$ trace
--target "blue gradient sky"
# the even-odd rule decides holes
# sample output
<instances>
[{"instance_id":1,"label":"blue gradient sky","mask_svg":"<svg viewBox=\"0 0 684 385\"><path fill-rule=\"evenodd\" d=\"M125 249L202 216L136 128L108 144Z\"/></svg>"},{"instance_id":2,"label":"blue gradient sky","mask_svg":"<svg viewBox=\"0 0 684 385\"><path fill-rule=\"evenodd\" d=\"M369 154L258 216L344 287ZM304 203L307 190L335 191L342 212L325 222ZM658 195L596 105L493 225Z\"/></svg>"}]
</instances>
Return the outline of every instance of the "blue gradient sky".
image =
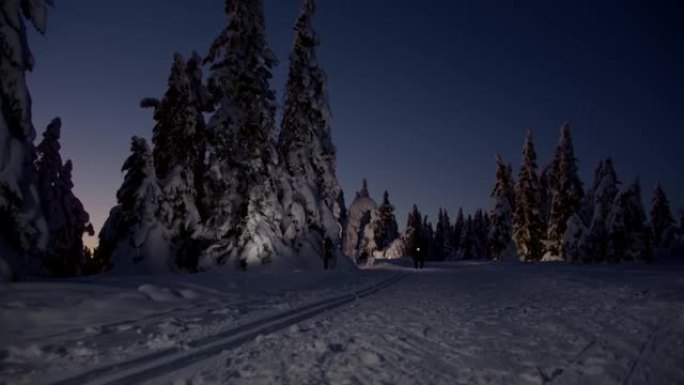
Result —
<instances>
[{"instance_id":1,"label":"blue gradient sky","mask_svg":"<svg viewBox=\"0 0 684 385\"><path fill-rule=\"evenodd\" d=\"M549 162L562 121L571 121L581 176L587 185L599 159L612 155L620 179L627 182L639 174L647 201L657 180L661 181L675 211L684 205L684 184L681 159L684 100L684 8L675 1L581 1L321 0L315 22L322 41L318 59L328 75L330 98L334 116L333 136L338 149L338 175L349 204L363 177L367 177L372 196L379 200L384 189L389 190L401 228L412 202L433 219L439 207L446 207L453 218L459 205L469 213L480 207L489 209L492 203L488 196L493 182L495 154L500 153L517 171L525 129L532 128L541 164ZM131 135L150 137L153 124L151 112L137 107L142 97L163 95L174 51L187 55L194 49L203 54L226 22L222 0L127 0L115 1L59 0L49 16L48 36L29 35L37 66L29 79L35 124L40 135L52 116L63 117L62 157L75 160L75 188L98 230L115 202L115 192L124 177L119 170L127 154ZM269 42L281 61L271 86L282 96L294 22L301 0L265 0Z\"/></svg>"}]
</instances>

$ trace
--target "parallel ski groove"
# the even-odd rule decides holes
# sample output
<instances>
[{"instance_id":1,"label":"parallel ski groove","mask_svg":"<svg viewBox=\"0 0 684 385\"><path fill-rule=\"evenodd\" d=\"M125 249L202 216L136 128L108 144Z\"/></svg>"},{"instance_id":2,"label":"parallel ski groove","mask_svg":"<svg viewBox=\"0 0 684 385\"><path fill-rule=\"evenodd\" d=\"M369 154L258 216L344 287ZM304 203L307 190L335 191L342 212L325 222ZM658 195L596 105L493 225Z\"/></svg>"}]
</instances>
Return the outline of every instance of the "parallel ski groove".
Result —
<instances>
[{"instance_id":1,"label":"parallel ski groove","mask_svg":"<svg viewBox=\"0 0 684 385\"><path fill-rule=\"evenodd\" d=\"M51 385L100 384L108 385L138 383L158 377L168 372L191 365L211 357L224 351L233 349L246 342L252 340L259 335L272 333L294 324L375 293L391 285L404 278L407 274L397 274L377 284L355 292L319 301L257 320L253 322L193 341L187 344L191 351L180 351L176 348L170 348L125 361L93 369L70 378L51 383Z\"/></svg>"}]
</instances>

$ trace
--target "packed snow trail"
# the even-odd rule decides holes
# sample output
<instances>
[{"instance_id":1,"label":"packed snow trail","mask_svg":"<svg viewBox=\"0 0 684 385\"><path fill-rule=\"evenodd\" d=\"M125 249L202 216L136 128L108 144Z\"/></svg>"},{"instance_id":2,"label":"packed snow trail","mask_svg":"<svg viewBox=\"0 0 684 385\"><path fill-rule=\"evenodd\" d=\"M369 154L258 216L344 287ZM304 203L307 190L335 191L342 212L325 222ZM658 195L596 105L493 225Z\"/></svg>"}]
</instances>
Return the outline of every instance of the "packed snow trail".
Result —
<instances>
[{"instance_id":1,"label":"packed snow trail","mask_svg":"<svg viewBox=\"0 0 684 385\"><path fill-rule=\"evenodd\" d=\"M180 385L225 383L263 384L280 383L303 384L591 384L684 384L684 264L654 265L632 264L591 266L500 264L444 264L414 274L374 296L294 325L288 329L261 336L234 349L146 383Z\"/></svg>"},{"instance_id":2,"label":"packed snow trail","mask_svg":"<svg viewBox=\"0 0 684 385\"><path fill-rule=\"evenodd\" d=\"M373 294L395 283L406 275L397 273L378 283L360 290L307 304L284 312L278 312L237 327L219 331L201 338L185 342L182 347L175 345L124 361L118 360L51 383L56 385L77 384L122 384L137 383L155 377L170 370L174 370L211 357L223 351L231 349L262 334L268 334L321 313ZM201 304L184 310L196 311L196 309L207 310L207 304ZM142 321L146 323L160 317L145 317L137 321ZM167 312L157 315L165 316Z\"/></svg>"}]
</instances>

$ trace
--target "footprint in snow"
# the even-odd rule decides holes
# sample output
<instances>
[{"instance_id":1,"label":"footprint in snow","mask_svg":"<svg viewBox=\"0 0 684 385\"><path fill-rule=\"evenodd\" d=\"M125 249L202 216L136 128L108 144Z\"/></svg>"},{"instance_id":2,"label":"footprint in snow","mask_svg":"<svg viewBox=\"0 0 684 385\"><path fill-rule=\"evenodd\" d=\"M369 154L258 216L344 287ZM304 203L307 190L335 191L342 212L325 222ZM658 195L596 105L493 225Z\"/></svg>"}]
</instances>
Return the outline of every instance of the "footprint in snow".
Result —
<instances>
[{"instance_id":1,"label":"footprint in snow","mask_svg":"<svg viewBox=\"0 0 684 385\"><path fill-rule=\"evenodd\" d=\"M363 351L360 356L362 363L366 365L367 366L376 366L380 364L382 360L381 358L382 357L377 354L373 352L369 351Z\"/></svg>"}]
</instances>

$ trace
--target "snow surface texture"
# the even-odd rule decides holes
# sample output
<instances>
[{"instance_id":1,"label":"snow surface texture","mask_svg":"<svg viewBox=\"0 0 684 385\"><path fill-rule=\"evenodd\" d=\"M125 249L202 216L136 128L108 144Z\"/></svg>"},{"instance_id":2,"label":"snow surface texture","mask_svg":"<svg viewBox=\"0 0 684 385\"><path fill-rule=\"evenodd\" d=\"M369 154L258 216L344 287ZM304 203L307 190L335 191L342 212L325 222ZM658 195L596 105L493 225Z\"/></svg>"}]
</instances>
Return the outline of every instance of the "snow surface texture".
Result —
<instances>
[{"instance_id":1,"label":"snow surface texture","mask_svg":"<svg viewBox=\"0 0 684 385\"><path fill-rule=\"evenodd\" d=\"M405 268L410 262L402 259L364 271L250 275L210 273L148 277L103 277L75 280L9 284L0 287L0 335L3 342L0 352L0 382L15 384L61 383L87 372L94 376L88 383L108 383L130 371L136 383L159 384L383 383L404 384L674 384L684 382L684 284L682 260L654 264L591 265L496 263L435 263L418 272ZM361 290L381 282L373 291Z\"/></svg>"}]
</instances>

